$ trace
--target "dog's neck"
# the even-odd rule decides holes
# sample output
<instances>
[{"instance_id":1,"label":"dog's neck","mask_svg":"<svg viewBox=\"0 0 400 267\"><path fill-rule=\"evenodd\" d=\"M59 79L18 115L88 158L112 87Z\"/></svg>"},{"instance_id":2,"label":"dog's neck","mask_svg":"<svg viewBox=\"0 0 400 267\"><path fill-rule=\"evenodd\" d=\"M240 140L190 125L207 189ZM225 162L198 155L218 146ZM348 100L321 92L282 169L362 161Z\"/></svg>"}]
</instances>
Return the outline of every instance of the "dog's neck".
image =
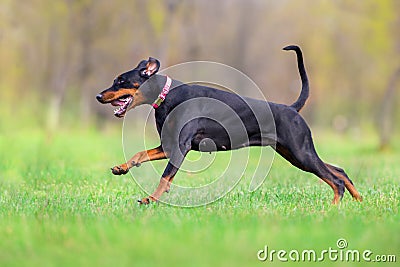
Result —
<instances>
[{"instance_id":1,"label":"dog's neck","mask_svg":"<svg viewBox=\"0 0 400 267\"><path fill-rule=\"evenodd\" d=\"M141 89L143 94L146 99L146 104L153 104L159 97L162 91L166 85L167 83L167 77L168 76L164 75L155 74L143 84L142 83ZM172 89L180 84L181 83L175 80L172 80L172 84L169 86L169 90L173 90Z\"/></svg>"},{"instance_id":2,"label":"dog's neck","mask_svg":"<svg viewBox=\"0 0 400 267\"><path fill-rule=\"evenodd\" d=\"M151 104L157 99L159 94L160 94L163 87L166 82L166 76L156 74L151 77L144 83L142 84L140 89L142 93L146 100L145 104Z\"/></svg>"}]
</instances>

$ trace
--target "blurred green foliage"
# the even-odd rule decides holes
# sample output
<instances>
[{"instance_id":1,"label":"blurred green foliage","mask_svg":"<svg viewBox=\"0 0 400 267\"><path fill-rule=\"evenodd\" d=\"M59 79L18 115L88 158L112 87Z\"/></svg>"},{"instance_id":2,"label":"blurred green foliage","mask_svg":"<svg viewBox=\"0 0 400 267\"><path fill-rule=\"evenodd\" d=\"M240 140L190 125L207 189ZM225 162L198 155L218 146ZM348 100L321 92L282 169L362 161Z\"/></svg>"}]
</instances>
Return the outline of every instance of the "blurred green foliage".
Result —
<instances>
[{"instance_id":1,"label":"blurred green foliage","mask_svg":"<svg viewBox=\"0 0 400 267\"><path fill-rule=\"evenodd\" d=\"M259 86L270 101L292 103L299 93L299 83L294 59L279 50L288 43L296 43L302 46L311 83L311 96L303 115L312 123L337 128L335 121L341 118L344 130L374 124L389 78L399 66L400 37L400 3L395 0L373 1L294 1L181 1L177 0L155 1L133 1L117 0L112 3L104 0L57 1L35 0L21 4L10 0L4 0L0 5L0 95L2 103L0 110L5 117L15 117L28 123L35 121L42 127L54 128L67 122L64 117L76 116L83 126L112 117L94 99L94 95L108 86L116 75L133 67L142 59L151 56L159 58L163 67L192 60L210 60L230 65L248 74ZM399 120L399 112L394 112L394 122ZM237 88L240 93L246 94L245 88ZM392 101L398 102L398 93Z\"/></svg>"}]
</instances>

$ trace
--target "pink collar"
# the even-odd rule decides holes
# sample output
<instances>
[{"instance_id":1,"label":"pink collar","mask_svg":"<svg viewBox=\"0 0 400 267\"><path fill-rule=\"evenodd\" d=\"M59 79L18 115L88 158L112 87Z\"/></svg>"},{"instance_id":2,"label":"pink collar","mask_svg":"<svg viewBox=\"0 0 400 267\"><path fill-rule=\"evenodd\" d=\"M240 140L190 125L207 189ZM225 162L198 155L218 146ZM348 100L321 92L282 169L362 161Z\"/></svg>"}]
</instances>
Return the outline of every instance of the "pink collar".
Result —
<instances>
[{"instance_id":1,"label":"pink collar","mask_svg":"<svg viewBox=\"0 0 400 267\"><path fill-rule=\"evenodd\" d=\"M172 83L172 79L170 77L166 76L167 79L165 84L161 92L158 97L153 103L152 105L154 109L158 108L162 103L165 99L166 95L168 94Z\"/></svg>"}]
</instances>

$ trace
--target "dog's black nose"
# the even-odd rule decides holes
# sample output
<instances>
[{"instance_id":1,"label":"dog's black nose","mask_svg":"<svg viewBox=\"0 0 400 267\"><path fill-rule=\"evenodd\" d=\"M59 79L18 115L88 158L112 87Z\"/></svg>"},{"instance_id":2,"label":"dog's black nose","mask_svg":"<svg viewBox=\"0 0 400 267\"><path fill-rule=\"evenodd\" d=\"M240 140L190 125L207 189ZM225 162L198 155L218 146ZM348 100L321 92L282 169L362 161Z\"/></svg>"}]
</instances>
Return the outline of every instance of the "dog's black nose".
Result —
<instances>
[{"instance_id":1,"label":"dog's black nose","mask_svg":"<svg viewBox=\"0 0 400 267\"><path fill-rule=\"evenodd\" d=\"M102 94L97 94L96 97L97 100L100 101L102 100Z\"/></svg>"}]
</instances>

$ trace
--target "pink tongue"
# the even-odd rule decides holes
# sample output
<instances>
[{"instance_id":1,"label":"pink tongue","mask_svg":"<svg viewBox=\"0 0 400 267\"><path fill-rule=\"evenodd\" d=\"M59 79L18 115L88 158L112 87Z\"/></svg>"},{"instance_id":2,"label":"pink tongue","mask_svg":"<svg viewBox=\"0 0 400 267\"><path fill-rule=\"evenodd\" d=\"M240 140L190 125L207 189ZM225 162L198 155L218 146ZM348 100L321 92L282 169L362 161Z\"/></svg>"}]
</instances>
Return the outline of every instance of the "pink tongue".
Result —
<instances>
[{"instance_id":1,"label":"pink tongue","mask_svg":"<svg viewBox=\"0 0 400 267\"><path fill-rule=\"evenodd\" d=\"M115 100L111 102L111 105L116 106L121 106L125 104L123 101Z\"/></svg>"}]
</instances>

